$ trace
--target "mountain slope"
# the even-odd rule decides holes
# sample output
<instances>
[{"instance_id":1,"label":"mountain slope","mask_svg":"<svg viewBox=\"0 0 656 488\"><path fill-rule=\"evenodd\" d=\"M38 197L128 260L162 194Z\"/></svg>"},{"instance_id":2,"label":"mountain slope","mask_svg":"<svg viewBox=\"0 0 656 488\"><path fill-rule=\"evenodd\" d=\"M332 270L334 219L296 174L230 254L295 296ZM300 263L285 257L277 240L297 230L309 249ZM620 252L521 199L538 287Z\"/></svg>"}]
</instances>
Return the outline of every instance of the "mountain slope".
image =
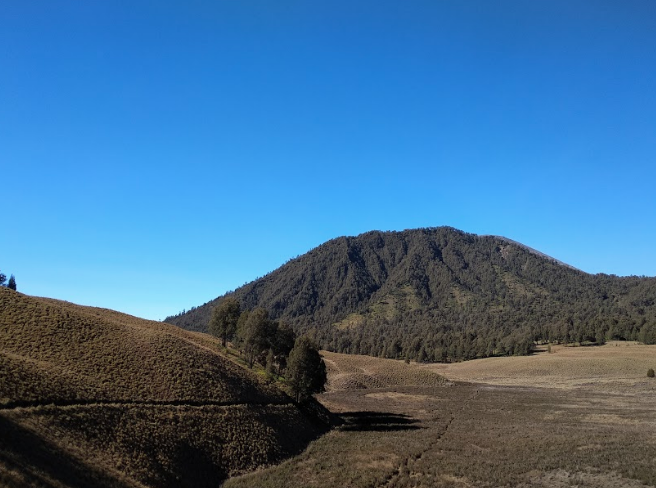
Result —
<instances>
[{"instance_id":1,"label":"mountain slope","mask_svg":"<svg viewBox=\"0 0 656 488\"><path fill-rule=\"evenodd\" d=\"M0 446L0 486L216 486L225 477L278 461L300 450L326 427L299 410L286 395L222 355L214 340L206 335L187 332L169 325L140 319L111 311L28 296L0 287L0 429L4 438Z\"/></svg>"},{"instance_id":2,"label":"mountain slope","mask_svg":"<svg viewBox=\"0 0 656 488\"><path fill-rule=\"evenodd\" d=\"M452 228L444 227L396 232L369 232L356 237L341 237L327 242L263 277L232 292L245 308L264 307L276 318L282 319L300 331L311 331L324 347L335 351L399 357L404 356L422 360L464 359L489 355L527 353L533 339L564 340L598 340L616 338L656 340L656 279L586 274L506 238L468 234ZM186 313L167 318L167 322L192 330L205 330L211 309L221 297Z\"/></svg>"}]
</instances>

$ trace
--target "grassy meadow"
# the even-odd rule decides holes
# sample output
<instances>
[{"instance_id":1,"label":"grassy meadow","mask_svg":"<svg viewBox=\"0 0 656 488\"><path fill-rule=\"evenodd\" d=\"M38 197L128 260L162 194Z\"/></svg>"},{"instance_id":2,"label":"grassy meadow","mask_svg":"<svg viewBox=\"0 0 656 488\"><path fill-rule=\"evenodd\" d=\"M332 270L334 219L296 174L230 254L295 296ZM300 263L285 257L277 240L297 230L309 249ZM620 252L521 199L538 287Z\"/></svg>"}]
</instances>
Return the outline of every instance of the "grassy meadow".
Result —
<instances>
[{"instance_id":1,"label":"grassy meadow","mask_svg":"<svg viewBox=\"0 0 656 488\"><path fill-rule=\"evenodd\" d=\"M656 486L656 381L646 377L648 364L656 364L656 347L630 343L613 343L600 347L560 347L527 357L510 357L441 365L406 364L400 361L325 353L329 374L329 391L319 396L320 401L344 420L341 426L312 443L304 453L277 466L228 480L226 487L284 487L291 478L301 487L491 487L583 487L608 488ZM399 380L362 382L362 375L376 377L382 373ZM443 375L442 381L428 381L428 373Z\"/></svg>"}]
</instances>

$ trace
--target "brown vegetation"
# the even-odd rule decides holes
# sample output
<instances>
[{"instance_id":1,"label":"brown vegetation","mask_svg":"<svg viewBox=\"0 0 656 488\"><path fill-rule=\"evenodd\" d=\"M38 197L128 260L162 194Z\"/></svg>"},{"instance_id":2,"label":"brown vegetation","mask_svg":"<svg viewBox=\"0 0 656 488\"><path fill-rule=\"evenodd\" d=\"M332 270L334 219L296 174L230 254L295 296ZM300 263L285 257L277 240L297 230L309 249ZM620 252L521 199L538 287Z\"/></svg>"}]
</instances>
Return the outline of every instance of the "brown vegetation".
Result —
<instances>
[{"instance_id":1,"label":"brown vegetation","mask_svg":"<svg viewBox=\"0 0 656 488\"><path fill-rule=\"evenodd\" d=\"M384 388L398 386L443 386L446 381L444 377L430 370L413 363L408 364L400 360L389 360L360 355L345 355L323 351L322 355L329 374L327 387L328 391L359 389Z\"/></svg>"},{"instance_id":2,"label":"brown vegetation","mask_svg":"<svg viewBox=\"0 0 656 488\"><path fill-rule=\"evenodd\" d=\"M308 441L326 429L326 425L294 405L290 398L259 375L246 370L222 354L217 340L203 334L191 333L166 324L147 321L108 310L79 306L54 300L31 297L0 288L0 422L4 440L0 445L0 486L216 486L223 478L276 462L302 449Z\"/></svg>"},{"instance_id":3,"label":"brown vegetation","mask_svg":"<svg viewBox=\"0 0 656 488\"><path fill-rule=\"evenodd\" d=\"M291 478L300 486L335 487L513 487L532 488L577 486L603 488L633 487L656 484L656 390L638 382L647 382L643 368L625 384L615 382L613 366L631 365L619 374L631 374L633 364L654 353L653 346L634 345L623 347L612 344L603 348L556 348L555 353L525 358L503 358L508 362L485 360L463 363L471 377L490 378L500 384L443 382L450 387L420 386L388 386L380 388L354 388L343 378L347 389L334 389L336 375L359 374L365 360L337 354L326 354L331 390L319 397L320 401L342 416L344 424L335 431L313 442L303 454L272 468L228 480L227 487L284 487ZM562 354L569 367L551 369L553 384L571 386L554 388L524 386L523 381L535 373L518 359L538 361ZM420 385L420 375L436 372L435 366L408 365L400 361L373 359L385 363L412 384ZM458 365L440 370L449 380L457 380ZM588 386L580 387L580 375L596 370L600 376L588 376ZM609 353L610 366L602 369L604 349ZM514 377L523 386L511 385Z\"/></svg>"},{"instance_id":4,"label":"brown vegetation","mask_svg":"<svg viewBox=\"0 0 656 488\"><path fill-rule=\"evenodd\" d=\"M644 373L656 358L656 346L626 341L612 341L603 346L578 347L559 345L552 345L550 355L543 346L534 355L522 357L491 358L458 363L424 365L426 369L446 376L454 380L501 385L517 385L534 387L601 390L615 392L635 393L645 388L653 392L654 385L647 382Z\"/></svg>"}]
</instances>

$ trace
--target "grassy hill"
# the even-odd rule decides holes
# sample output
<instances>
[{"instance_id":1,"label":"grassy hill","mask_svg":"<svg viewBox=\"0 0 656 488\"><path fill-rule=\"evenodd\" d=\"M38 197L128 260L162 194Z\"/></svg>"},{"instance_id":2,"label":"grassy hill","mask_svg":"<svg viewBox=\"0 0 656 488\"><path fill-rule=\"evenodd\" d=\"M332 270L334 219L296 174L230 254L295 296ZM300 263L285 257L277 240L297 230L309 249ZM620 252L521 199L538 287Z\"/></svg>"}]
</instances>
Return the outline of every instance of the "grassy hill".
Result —
<instances>
[{"instance_id":1,"label":"grassy hill","mask_svg":"<svg viewBox=\"0 0 656 488\"><path fill-rule=\"evenodd\" d=\"M370 232L354 237L341 237L330 241L289 262L269 274L230 293L247 309L263 307L275 318L290 323L298 332L310 331L326 350L395 358L406 357L422 361L438 361L528 353L534 340L574 342L622 339L656 343L656 279L587 274L507 238L469 234L452 228L442 227L394 232ZM211 309L222 297L184 313L165 320L188 330L206 330Z\"/></svg>"},{"instance_id":2,"label":"grassy hill","mask_svg":"<svg viewBox=\"0 0 656 488\"><path fill-rule=\"evenodd\" d=\"M216 486L226 477L278 461L298 451L327 427L311 415L301 412L285 394L221 354L217 343L207 335L188 332L167 324L143 320L109 310L78 306L65 302L28 296L0 287L0 433L0 486L112 487L153 486Z\"/></svg>"}]
</instances>

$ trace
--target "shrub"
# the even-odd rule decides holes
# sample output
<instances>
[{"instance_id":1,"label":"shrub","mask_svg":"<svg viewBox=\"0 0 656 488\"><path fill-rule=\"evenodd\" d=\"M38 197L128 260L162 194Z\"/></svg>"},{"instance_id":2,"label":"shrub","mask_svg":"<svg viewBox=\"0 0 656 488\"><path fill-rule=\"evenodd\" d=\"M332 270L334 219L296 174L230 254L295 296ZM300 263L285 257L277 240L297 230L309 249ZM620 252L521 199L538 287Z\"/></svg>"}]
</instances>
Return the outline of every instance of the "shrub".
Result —
<instances>
[{"instance_id":1,"label":"shrub","mask_svg":"<svg viewBox=\"0 0 656 488\"><path fill-rule=\"evenodd\" d=\"M653 368L649 368L647 372L647 377L652 378L656 377L655 376L655 373Z\"/></svg>"}]
</instances>

